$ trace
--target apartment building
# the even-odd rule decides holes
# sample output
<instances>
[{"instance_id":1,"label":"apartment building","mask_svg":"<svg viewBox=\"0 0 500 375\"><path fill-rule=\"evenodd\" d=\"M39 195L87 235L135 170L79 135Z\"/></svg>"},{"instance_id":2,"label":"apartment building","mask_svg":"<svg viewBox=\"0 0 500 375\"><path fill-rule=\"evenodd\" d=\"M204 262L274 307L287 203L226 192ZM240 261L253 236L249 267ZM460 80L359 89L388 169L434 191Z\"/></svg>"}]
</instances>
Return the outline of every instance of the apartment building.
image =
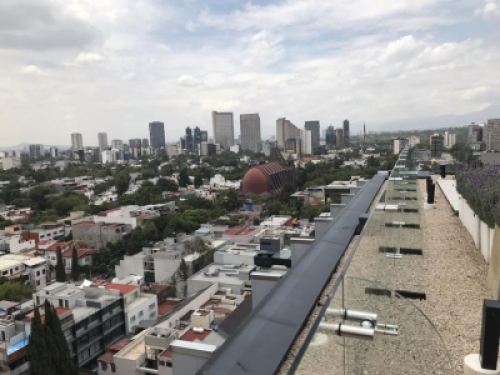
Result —
<instances>
[{"instance_id":1,"label":"apartment building","mask_svg":"<svg viewBox=\"0 0 500 375\"><path fill-rule=\"evenodd\" d=\"M124 300L125 308L125 320L126 332L130 334L135 334L135 329L138 324L145 320L151 320L155 321L158 317L158 304L157 295L141 292L140 287L135 285L128 285L113 283L104 285L104 289L118 291Z\"/></svg>"},{"instance_id":2,"label":"apartment building","mask_svg":"<svg viewBox=\"0 0 500 375\"><path fill-rule=\"evenodd\" d=\"M129 225L131 229L144 225L146 221L159 217L161 212L171 211L168 204L156 204L158 205L139 206L135 205L125 206L103 211L93 217L93 221L97 223L116 224L122 224Z\"/></svg>"},{"instance_id":3,"label":"apartment building","mask_svg":"<svg viewBox=\"0 0 500 375\"><path fill-rule=\"evenodd\" d=\"M81 248L76 250L77 259L79 267L87 266L92 266L93 255L97 249L91 248ZM67 273L71 273L70 272L72 268L73 254L72 250L68 249L62 253L63 260L65 268Z\"/></svg>"},{"instance_id":4,"label":"apartment building","mask_svg":"<svg viewBox=\"0 0 500 375\"><path fill-rule=\"evenodd\" d=\"M32 287L39 290L46 286L46 276L47 268L46 261L43 257L33 256L28 256L17 254L7 254L0 257L0 276L10 279L18 278L22 276L26 276Z\"/></svg>"},{"instance_id":5,"label":"apartment building","mask_svg":"<svg viewBox=\"0 0 500 375\"><path fill-rule=\"evenodd\" d=\"M42 289L34 294L35 305L41 306L47 298L56 309L64 309L69 312L65 320L61 319L62 328L67 340L71 355L80 368L86 370L95 370L97 365L96 360L107 348L115 343L125 335L125 321L124 300L119 291L92 287L79 288L71 284L57 282Z\"/></svg>"},{"instance_id":6,"label":"apartment building","mask_svg":"<svg viewBox=\"0 0 500 375\"><path fill-rule=\"evenodd\" d=\"M117 242L130 233L131 226L127 224L111 223L104 223L106 222L97 223L94 221L82 221L71 225L74 240L80 240L84 241L86 245L97 249L102 247L109 242Z\"/></svg>"}]
</instances>

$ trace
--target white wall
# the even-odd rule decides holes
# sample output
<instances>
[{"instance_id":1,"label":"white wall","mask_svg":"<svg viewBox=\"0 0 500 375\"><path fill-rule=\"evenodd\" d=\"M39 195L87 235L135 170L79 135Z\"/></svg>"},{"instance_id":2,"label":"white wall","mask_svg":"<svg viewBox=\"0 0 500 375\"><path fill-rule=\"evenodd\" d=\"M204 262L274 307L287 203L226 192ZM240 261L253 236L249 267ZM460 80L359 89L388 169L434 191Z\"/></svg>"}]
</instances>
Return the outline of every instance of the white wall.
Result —
<instances>
[{"instance_id":1,"label":"white wall","mask_svg":"<svg viewBox=\"0 0 500 375\"><path fill-rule=\"evenodd\" d=\"M35 241L36 240L33 240L25 241L21 239L21 236L17 235L11 237L9 242L10 250L11 253L18 253L29 250L34 250L36 246Z\"/></svg>"},{"instance_id":2,"label":"white wall","mask_svg":"<svg viewBox=\"0 0 500 375\"><path fill-rule=\"evenodd\" d=\"M171 278L171 276L175 274L181 262L181 259L162 259L160 254L160 256L154 256L155 282L159 283L163 283Z\"/></svg>"},{"instance_id":3,"label":"white wall","mask_svg":"<svg viewBox=\"0 0 500 375\"><path fill-rule=\"evenodd\" d=\"M125 256L125 259L120 260L119 265L116 265L115 268L116 277L120 279L125 278L131 274L139 275L144 277L144 256L140 256L138 254L133 256Z\"/></svg>"},{"instance_id":4,"label":"white wall","mask_svg":"<svg viewBox=\"0 0 500 375\"><path fill-rule=\"evenodd\" d=\"M152 294L140 294L140 297L150 297L139 305L130 311L126 312L125 316L126 324L126 331L131 332L134 328L140 321L145 320L156 319L158 316L158 305L157 296ZM150 305L154 305L154 307L150 309ZM139 315L142 311L142 317ZM133 320L135 316L135 321Z\"/></svg>"}]
</instances>

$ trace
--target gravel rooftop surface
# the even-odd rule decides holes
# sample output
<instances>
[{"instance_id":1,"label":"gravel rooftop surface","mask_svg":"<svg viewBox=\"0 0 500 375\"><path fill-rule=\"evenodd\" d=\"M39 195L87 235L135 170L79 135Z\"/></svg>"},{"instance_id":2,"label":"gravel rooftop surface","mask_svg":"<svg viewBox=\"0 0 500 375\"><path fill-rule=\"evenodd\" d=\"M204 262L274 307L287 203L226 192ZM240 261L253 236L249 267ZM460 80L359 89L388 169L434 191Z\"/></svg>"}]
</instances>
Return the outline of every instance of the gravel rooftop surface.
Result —
<instances>
[{"instance_id":1,"label":"gravel rooftop surface","mask_svg":"<svg viewBox=\"0 0 500 375\"><path fill-rule=\"evenodd\" d=\"M420 180L412 188L418 187L418 193L408 192L409 196L419 196L419 201L405 201L414 208L419 207L419 213L406 213L375 211L359 244L343 285L336 294L330 306L337 308L341 307L378 313L378 323L398 325L401 333L397 336L385 336L376 333L373 342L334 336L318 331L301 362L296 374L348 374L373 375L426 374L463 375L463 359L467 354L478 352L483 298L490 298L486 283L487 266L479 250L475 249L472 239L452 210L441 190L436 186L436 209L423 210L425 180ZM387 288L391 290L404 290L426 294L426 300L408 300L392 297L369 295L364 292L367 287ZM318 314L318 306L294 345L279 374L287 374L291 364ZM423 249L423 255L404 255L402 259L390 259L379 251L380 246L419 248ZM385 222L400 221L420 224L420 229L402 228L386 228ZM338 276L337 271L320 299L321 305ZM342 260L343 265L354 247L355 238ZM388 203L392 203L394 185L386 195ZM328 317L327 323L339 323L338 318ZM377 285L367 280L376 280L384 285ZM345 322L357 326L357 322Z\"/></svg>"}]
</instances>

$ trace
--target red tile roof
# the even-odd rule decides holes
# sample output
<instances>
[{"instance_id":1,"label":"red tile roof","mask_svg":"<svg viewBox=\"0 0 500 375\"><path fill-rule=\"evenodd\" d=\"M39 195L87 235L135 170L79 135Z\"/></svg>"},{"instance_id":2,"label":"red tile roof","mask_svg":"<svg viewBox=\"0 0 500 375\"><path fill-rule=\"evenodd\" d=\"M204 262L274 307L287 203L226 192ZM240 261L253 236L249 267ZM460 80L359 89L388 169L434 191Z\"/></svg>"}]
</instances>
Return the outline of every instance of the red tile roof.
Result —
<instances>
[{"instance_id":1,"label":"red tile roof","mask_svg":"<svg viewBox=\"0 0 500 375\"><path fill-rule=\"evenodd\" d=\"M105 285L105 288L109 290L116 290L125 295L131 292L139 289L139 287L134 285L129 285L113 283L110 283Z\"/></svg>"},{"instance_id":2,"label":"red tile roof","mask_svg":"<svg viewBox=\"0 0 500 375\"><path fill-rule=\"evenodd\" d=\"M83 248L81 249L77 249L77 255L78 259L80 259L88 255L95 253L96 249L92 248ZM62 254L63 258L72 258L72 250L67 250Z\"/></svg>"},{"instance_id":3,"label":"red tile roof","mask_svg":"<svg viewBox=\"0 0 500 375\"><path fill-rule=\"evenodd\" d=\"M161 316L165 315L174 309L176 305L180 303L182 301L177 301L167 300L158 305L158 314Z\"/></svg>"},{"instance_id":4,"label":"red tile roof","mask_svg":"<svg viewBox=\"0 0 500 375\"><path fill-rule=\"evenodd\" d=\"M165 358L171 358L171 350L169 349L165 350L160 356L160 357Z\"/></svg>"},{"instance_id":5,"label":"red tile roof","mask_svg":"<svg viewBox=\"0 0 500 375\"><path fill-rule=\"evenodd\" d=\"M213 331L205 329L203 330L205 331L198 333L196 332L191 328L183 334L180 338L180 340L189 341L193 342L196 341L201 341L201 342Z\"/></svg>"},{"instance_id":6,"label":"red tile roof","mask_svg":"<svg viewBox=\"0 0 500 375\"><path fill-rule=\"evenodd\" d=\"M83 222L79 222L74 225L78 226L95 226L95 222L93 221L81 221Z\"/></svg>"},{"instance_id":7,"label":"red tile roof","mask_svg":"<svg viewBox=\"0 0 500 375\"><path fill-rule=\"evenodd\" d=\"M58 242L48 247L45 251L57 251L57 248L60 247L62 251L63 250L64 250L67 244L68 243L62 242Z\"/></svg>"},{"instance_id":8,"label":"red tile roof","mask_svg":"<svg viewBox=\"0 0 500 375\"><path fill-rule=\"evenodd\" d=\"M108 348L108 350L115 353L120 351L132 341L131 339L126 339L126 338L120 340Z\"/></svg>"},{"instance_id":9,"label":"red tile roof","mask_svg":"<svg viewBox=\"0 0 500 375\"><path fill-rule=\"evenodd\" d=\"M61 307L56 307L55 310L58 317L60 317L67 313L71 311L69 308ZM45 313L42 309L42 311L40 311L41 319L42 323L44 323L45 317ZM34 316L34 311L33 311L26 315L29 318L33 318Z\"/></svg>"},{"instance_id":10,"label":"red tile roof","mask_svg":"<svg viewBox=\"0 0 500 375\"><path fill-rule=\"evenodd\" d=\"M104 353L104 354L97 358L98 361L103 362L109 364L113 364L114 362L114 353L108 352Z\"/></svg>"},{"instance_id":11,"label":"red tile roof","mask_svg":"<svg viewBox=\"0 0 500 375\"><path fill-rule=\"evenodd\" d=\"M121 209L122 208L119 207L115 208L99 212L98 215L98 216L103 217L107 216L107 214Z\"/></svg>"},{"instance_id":12,"label":"red tile roof","mask_svg":"<svg viewBox=\"0 0 500 375\"><path fill-rule=\"evenodd\" d=\"M253 232L255 229L254 227L244 228L246 227L236 226L225 231L224 234L225 235L247 235Z\"/></svg>"}]
</instances>

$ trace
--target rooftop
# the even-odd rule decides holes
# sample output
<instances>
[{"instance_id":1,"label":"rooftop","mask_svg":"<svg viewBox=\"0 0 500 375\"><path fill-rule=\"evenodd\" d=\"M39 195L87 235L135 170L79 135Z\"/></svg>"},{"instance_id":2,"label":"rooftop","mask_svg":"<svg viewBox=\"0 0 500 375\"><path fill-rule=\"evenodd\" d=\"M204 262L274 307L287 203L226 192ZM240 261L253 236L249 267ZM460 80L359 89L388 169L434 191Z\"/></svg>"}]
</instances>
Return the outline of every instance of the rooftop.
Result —
<instances>
[{"instance_id":1,"label":"rooftop","mask_svg":"<svg viewBox=\"0 0 500 375\"><path fill-rule=\"evenodd\" d=\"M112 290L116 290L120 292L120 293L124 295L132 292L139 289L139 287L134 285L128 285L112 283L110 283L105 285L105 289Z\"/></svg>"},{"instance_id":2,"label":"rooftop","mask_svg":"<svg viewBox=\"0 0 500 375\"><path fill-rule=\"evenodd\" d=\"M96 249L92 248L82 248L76 250L77 252L77 258L80 259L87 256L92 254L95 253ZM63 258L72 258L73 253L71 250L67 250L62 254Z\"/></svg>"}]
</instances>

